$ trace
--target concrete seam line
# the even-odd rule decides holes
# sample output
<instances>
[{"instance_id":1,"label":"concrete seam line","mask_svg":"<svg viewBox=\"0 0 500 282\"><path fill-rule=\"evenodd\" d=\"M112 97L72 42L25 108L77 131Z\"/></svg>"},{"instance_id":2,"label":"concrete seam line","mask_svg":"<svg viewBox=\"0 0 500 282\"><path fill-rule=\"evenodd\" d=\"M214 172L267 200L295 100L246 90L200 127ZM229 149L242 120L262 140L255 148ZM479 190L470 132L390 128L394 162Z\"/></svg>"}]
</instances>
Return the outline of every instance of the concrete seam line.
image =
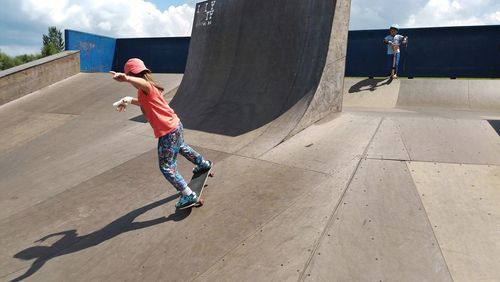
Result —
<instances>
[{"instance_id":1,"label":"concrete seam line","mask_svg":"<svg viewBox=\"0 0 500 282\"><path fill-rule=\"evenodd\" d=\"M347 192L347 191L360 167L364 158L366 160L367 153L370 146L381 127L382 123L385 119L385 117L382 117L376 129L371 138L365 147L364 151L359 159L357 164L350 177L347 184L344 189L332 212L321 234L317 240L306 263L303 268L302 272L301 272L297 281L304 281L307 269L308 269L311 263L315 253L316 253L328 230L333 224L336 213Z\"/></svg>"},{"instance_id":2,"label":"concrete seam line","mask_svg":"<svg viewBox=\"0 0 500 282\"><path fill-rule=\"evenodd\" d=\"M404 137L401 131L400 125L398 124L396 125L400 138L401 138L401 142L402 142L409 160L410 160L411 162L412 158L410 154L410 151L408 149L407 143L405 142Z\"/></svg>"},{"instance_id":3,"label":"concrete seam line","mask_svg":"<svg viewBox=\"0 0 500 282\"><path fill-rule=\"evenodd\" d=\"M310 195L311 191L307 190L299 195L296 200L291 203L290 205L280 212L270 218L265 222L258 226L257 230L241 240L237 245L229 250L225 253L204 271L201 272L189 281L195 281L200 277L205 274L209 274L211 271L217 264L220 260L228 255L235 250L241 247L242 243L247 241L252 238L257 234L261 233L264 228L278 217L290 209L298 203L305 195ZM326 180L313 187L315 188L323 184Z\"/></svg>"},{"instance_id":4,"label":"concrete seam line","mask_svg":"<svg viewBox=\"0 0 500 282\"><path fill-rule=\"evenodd\" d=\"M425 214L425 217L429 227L436 242L442 258L447 270L450 277L452 281L455 281L452 276L451 272L442 250L439 242L433 228L432 227L432 223L431 223L426 209L421 198L416 185L415 178L414 180L413 175L411 172L411 168L409 167L409 163L412 163L407 161L406 160L405 164L409 174L413 182L413 186L418 197L420 203Z\"/></svg>"},{"instance_id":5,"label":"concrete seam line","mask_svg":"<svg viewBox=\"0 0 500 282\"><path fill-rule=\"evenodd\" d=\"M470 95L471 97L470 87L471 81L469 80L467 80L467 91L468 105L468 109L471 110L472 110L473 106L472 108L471 98Z\"/></svg>"}]
</instances>

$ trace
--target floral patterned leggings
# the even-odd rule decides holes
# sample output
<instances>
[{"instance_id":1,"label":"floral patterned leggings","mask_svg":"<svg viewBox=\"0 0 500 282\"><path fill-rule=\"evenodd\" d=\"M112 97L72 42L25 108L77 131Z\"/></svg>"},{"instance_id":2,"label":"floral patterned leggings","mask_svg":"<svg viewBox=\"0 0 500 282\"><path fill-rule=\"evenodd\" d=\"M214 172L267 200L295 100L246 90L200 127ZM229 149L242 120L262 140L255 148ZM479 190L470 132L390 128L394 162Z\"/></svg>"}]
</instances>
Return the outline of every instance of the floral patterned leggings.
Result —
<instances>
[{"instance_id":1,"label":"floral patterned leggings","mask_svg":"<svg viewBox=\"0 0 500 282\"><path fill-rule=\"evenodd\" d=\"M177 156L179 153L192 163L199 166L203 161L203 157L186 144L184 143L183 136L183 127L180 121L178 127L172 132L163 136L158 139L158 150L159 166L161 171L167 180L167 181L171 183L177 191L183 191L188 185L185 180L178 171L177 166Z\"/></svg>"}]
</instances>

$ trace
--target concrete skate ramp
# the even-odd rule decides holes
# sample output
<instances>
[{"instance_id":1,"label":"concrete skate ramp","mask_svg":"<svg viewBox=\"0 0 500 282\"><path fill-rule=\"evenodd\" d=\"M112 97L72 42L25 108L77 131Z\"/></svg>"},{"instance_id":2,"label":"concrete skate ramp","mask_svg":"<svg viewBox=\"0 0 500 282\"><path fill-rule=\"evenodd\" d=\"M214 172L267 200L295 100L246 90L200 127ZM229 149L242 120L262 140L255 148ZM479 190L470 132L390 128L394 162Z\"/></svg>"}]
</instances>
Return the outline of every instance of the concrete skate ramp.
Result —
<instances>
[{"instance_id":1,"label":"concrete skate ramp","mask_svg":"<svg viewBox=\"0 0 500 282\"><path fill-rule=\"evenodd\" d=\"M73 76L79 72L80 56L78 51L64 51L64 52L36 60L32 62L20 65L0 72L0 105L4 104L17 99L69 77Z\"/></svg>"},{"instance_id":2,"label":"concrete skate ramp","mask_svg":"<svg viewBox=\"0 0 500 282\"><path fill-rule=\"evenodd\" d=\"M396 80L390 80L383 78L374 79L356 78L346 78L344 85L344 107L379 108L401 108L440 109L485 112L500 112L500 94L497 92L500 87L500 80L486 79L462 79L456 80L428 78L414 79L410 79L403 78Z\"/></svg>"},{"instance_id":3,"label":"concrete skate ramp","mask_svg":"<svg viewBox=\"0 0 500 282\"><path fill-rule=\"evenodd\" d=\"M500 221L500 137L481 114L459 111L428 112L362 109L335 114L312 125L257 158L211 150L199 145L195 149L214 162L215 177L209 180L203 207L178 213L174 206L178 196L158 170L156 141L148 124L131 121L141 113L139 107L132 107L120 114L110 105L124 95L132 95L136 92L127 84L112 82L109 74L80 74L0 107L0 121L3 127L0 143L0 229L0 281L113 281L500 281L500 246L498 242ZM155 75L155 79L170 91L181 80L178 76ZM193 167L186 159L178 158L178 168L182 175L189 176ZM489 120L500 120L499 112L487 116Z\"/></svg>"},{"instance_id":4,"label":"concrete skate ramp","mask_svg":"<svg viewBox=\"0 0 500 282\"><path fill-rule=\"evenodd\" d=\"M280 142L298 127L303 128L332 111L340 111L340 100L345 58L345 49L350 1L323 1L281 0L277 1L257 0L239 1L210 1L199 3L196 9L188 60L184 77L179 89L171 104L180 117L186 128L202 132L234 137L245 135L245 141L236 142L232 151L240 149L260 136L267 135L266 140L274 139L263 147L271 147ZM266 128L272 128L271 134Z\"/></svg>"}]
</instances>

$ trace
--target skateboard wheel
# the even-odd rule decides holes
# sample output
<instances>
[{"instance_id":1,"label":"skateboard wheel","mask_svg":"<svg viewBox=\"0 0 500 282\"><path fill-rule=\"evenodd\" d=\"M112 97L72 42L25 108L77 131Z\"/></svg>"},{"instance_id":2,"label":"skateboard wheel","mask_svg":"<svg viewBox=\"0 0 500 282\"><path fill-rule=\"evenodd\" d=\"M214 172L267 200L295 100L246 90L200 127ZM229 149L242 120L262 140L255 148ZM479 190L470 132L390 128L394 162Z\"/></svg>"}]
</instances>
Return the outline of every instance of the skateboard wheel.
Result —
<instances>
[{"instance_id":1,"label":"skateboard wheel","mask_svg":"<svg viewBox=\"0 0 500 282\"><path fill-rule=\"evenodd\" d=\"M199 207L200 206L204 205L204 199L202 198L201 197L198 203L199 203Z\"/></svg>"},{"instance_id":2,"label":"skateboard wheel","mask_svg":"<svg viewBox=\"0 0 500 282\"><path fill-rule=\"evenodd\" d=\"M209 173L208 177L209 176L210 177L214 177L214 173Z\"/></svg>"}]
</instances>

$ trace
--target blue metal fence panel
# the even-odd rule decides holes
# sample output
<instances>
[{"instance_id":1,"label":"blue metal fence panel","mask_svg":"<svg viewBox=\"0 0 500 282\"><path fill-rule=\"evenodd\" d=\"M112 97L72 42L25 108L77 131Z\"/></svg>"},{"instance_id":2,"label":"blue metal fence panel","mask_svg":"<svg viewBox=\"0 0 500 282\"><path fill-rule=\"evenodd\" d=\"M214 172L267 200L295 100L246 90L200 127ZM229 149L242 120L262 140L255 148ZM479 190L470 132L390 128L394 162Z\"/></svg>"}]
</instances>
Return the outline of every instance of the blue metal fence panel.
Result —
<instances>
[{"instance_id":1,"label":"blue metal fence panel","mask_svg":"<svg viewBox=\"0 0 500 282\"><path fill-rule=\"evenodd\" d=\"M490 26L450 27L402 29L399 34L410 36L408 47L401 47L401 58L399 66L399 75L415 77L471 77L496 78L500 77L500 25ZM184 73L188 54L190 37L117 39L71 30L65 30L66 50L81 50L81 70L85 72L106 72L111 70L122 71L124 63L130 58L135 57L143 59L148 67L154 72L161 73ZM346 76L384 76L388 74L386 48L382 41L384 37L388 34L388 30L366 30L362 31L350 31L349 34L346 63Z\"/></svg>"},{"instance_id":2,"label":"blue metal fence panel","mask_svg":"<svg viewBox=\"0 0 500 282\"><path fill-rule=\"evenodd\" d=\"M65 50L80 50L80 67L82 72L106 72L111 71L115 53L116 39L112 38L88 33L72 30L65 30Z\"/></svg>"},{"instance_id":3,"label":"blue metal fence panel","mask_svg":"<svg viewBox=\"0 0 500 282\"><path fill-rule=\"evenodd\" d=\"M401 29L400 34L409 36L408 47L401 47L401 55L399 75L415 77L471 77L496 78L500 77L500 26L480 26ZM388 30L367 30L363 31L350 31L349 35L346 65L346 76L384 76L388 73L386 47L383 43L383 38L388 34Z\"/></svg>"},{"instance_id":4,"label":"blue metal fence panel","mask_svg":"<svg viewBox=\"0 0 500 282\"><path fill-rule=\"evenodd\" d=\"M123 71L123 67L126 61L131 58L138 58L142 59L151 71L155 73L184 73L188 54L190 39L189 37L168 37L163 38L142 38L118 39L116 47L115 57L113 65L113 70L118 71Z\"/></svg>"}]
</instances>

